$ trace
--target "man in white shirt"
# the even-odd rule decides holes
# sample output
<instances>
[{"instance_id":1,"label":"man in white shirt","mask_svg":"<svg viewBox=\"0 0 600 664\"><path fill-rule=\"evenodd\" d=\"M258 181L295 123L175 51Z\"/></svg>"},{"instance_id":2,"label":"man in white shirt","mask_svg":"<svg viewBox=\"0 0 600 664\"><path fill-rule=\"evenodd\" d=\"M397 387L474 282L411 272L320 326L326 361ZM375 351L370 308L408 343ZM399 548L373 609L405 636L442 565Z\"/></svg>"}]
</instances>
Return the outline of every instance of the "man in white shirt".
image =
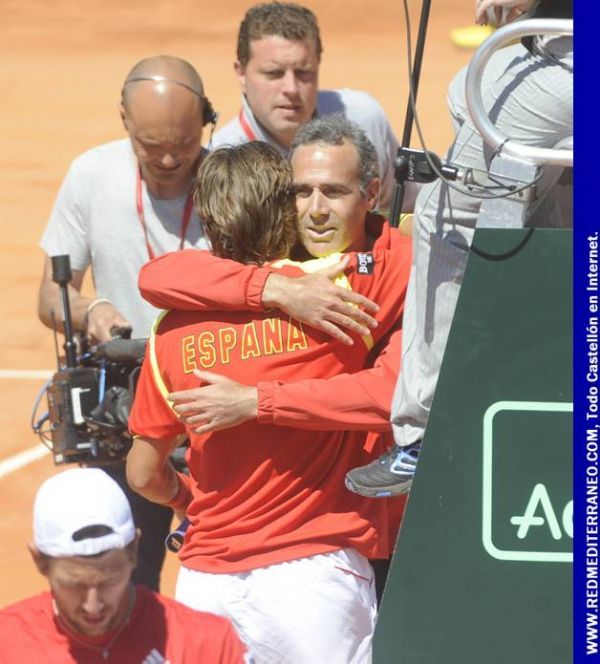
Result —
<instances>
[{"instance_id":1,"label":"man in white shirt","mask_svg":"<svg viewBox=\"0 0 600 664\"><path fill-rule=\"evenodd\" d=\"M217 121L213 109L205 94L200 76L188 62L171 56L157 56L144 59L135 65L126 78L121 95L121 117L129 137L92 148L74 160L60 189L40 244L46 254L44 272L38 298L38 315L46 326L62 329L61 292L53 281L50 257L65 254L70 256L73 277L69 287L73 329L85 333L92 341L107 341L113 328L131 328L134 337L147 337L158 311L142 299L137 288L138 271L150 258L185 247L208 248L201 225L191 199L191 186L199 164L206 152L201 146L203 125ZM164 540L169 531L173 511L144 500L129 489L124 476L124 462L119 460L103 467L121 486L129 498L137 525L143 532L134 580L156 590L165 553ZM90 298L81 294L84 276L91 266L96 296Z\"/></svg>"}]
</instances>

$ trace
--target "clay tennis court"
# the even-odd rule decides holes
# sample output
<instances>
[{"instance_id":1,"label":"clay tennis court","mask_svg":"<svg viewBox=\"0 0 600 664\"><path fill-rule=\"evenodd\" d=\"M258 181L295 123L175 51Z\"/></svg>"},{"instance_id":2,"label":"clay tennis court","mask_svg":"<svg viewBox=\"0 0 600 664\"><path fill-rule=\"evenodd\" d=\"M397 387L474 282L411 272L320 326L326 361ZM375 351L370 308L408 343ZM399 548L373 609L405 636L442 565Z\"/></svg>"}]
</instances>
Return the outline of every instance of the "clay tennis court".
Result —
<instances>
[{"instance_id":1,"label":"clay tennis court","mask_svg":"<svg viewBox=\"0 0 600 664\"><path fill-rule=\"evenodd\" d=\"M44 381L43 376L55 367L52 333L37 321L36 302L44 255L38 246L56 192L73 157L92 146L124 136L117 110L119 90L126 73L137 60L150 55L168 53L185 58L197 67L223 124L239 110L239 90L232 68L238 24L250 2L238 0L210 3L193 0L149 1L91 0L1 0L3 33L0 42L0 119L2 127L2 148L0 152L0 224L3 250L0 265L0 399L0 498L2 509L0 524L0 607L45 588L45 583L35 570L25 547L31 536L31 501L40 482L58 470L29 427L32 404ZM384 106L399 138L402 134L407 98L405 26L402 4L396 0L305 0L319 18L324 46L319 87L353 87L371 92ZM453 74L468 61L471 53L459 50L448 40L451 28L472 23L472 1L438 0L432 7L418 103L419 114L429 149L442 153L452 136L446 105L446 88ZM178 560L171 554L163 578L163 592L172 595ZM421 2L409 0L414 32L418 23ZM419 145L414 132L412 146Z\"/></svg>"}]
</instances>

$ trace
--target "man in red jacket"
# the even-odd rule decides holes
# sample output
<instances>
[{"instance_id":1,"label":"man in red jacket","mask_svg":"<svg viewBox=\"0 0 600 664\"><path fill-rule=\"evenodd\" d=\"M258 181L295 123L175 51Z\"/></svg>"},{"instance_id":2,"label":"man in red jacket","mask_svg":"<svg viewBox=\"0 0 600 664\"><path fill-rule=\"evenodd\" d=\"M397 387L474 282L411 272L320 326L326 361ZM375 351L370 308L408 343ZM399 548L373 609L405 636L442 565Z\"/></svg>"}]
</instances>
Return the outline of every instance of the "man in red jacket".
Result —
<instances>
[{"instance_id":1,"label":"man in red jacket","mask_svg":"<svg viewBox=\"0 0 600 664\"><path fill-rule=\"evenodd\" d=\"M50 590L0 610L0 662L42 662L66 664L94 664L105 661L117 664L130 664L134 662L170 662L174 664L247 664L252 661L229 621L222 617L194 611L143 586L131 584L131 574L135 566L140 533L136 530L128 501L118 484L98 468L73 468L52 477L44 482L37 493L34 506L34 541L29 548L38 570L48 579Z\"/></svg>"},{"instance_id":2,"label":"man in red jacket","mask_svg":"<svg viewBox=\"0 0 600 664\"><path fill-rule=\"evenodd\" d=\"M398 311L396 328L373 351L366 365L372 368L353 375L340 375L331 380L302 381L286 384L279 381L259 381L256 386L238 386L220 381L217 375L202 375L208 385L189 392L169 395L188 424L202 423L197 430L203 432L232 426L256 417L259 422L306 428L335 430L344 429L390 432L390 403L400 363L401 311ZM364 334L368 331L369 318L354 306L353 293L337 287L326 277L340 266L335 264L326 274L321 272L296 279L277 274L272 267L242 264L217 258L204 251L184 251L164 255L145 265L140 271L139 286L143 297L157 307L185 310L238 310L261 311L278 308L304 323L351 344L351 339L340 327ZM326 118L320 118L305 125L295 140L291 161L293 169L302 245L294 254L295 258L319 257L350 249L363 252L400 246L410 254L410 242L389 226L381 216L372 213L366 187L375 179L373 172L362 174L363 183L356 171L356 151L352 144L337 145ZM395 287L402 293L407 283L400 282Z\"/></svg>"},{"instance_id":3,"label":"man in red jacket","mask_svg":"<svg viewBox=\"0 0 600 664\"><path fill-rule=\"evenodd\" d=\"M390 405L400 366L402 325L399 310L396 325L370 352L364 370L354 374L342 373L334 377L287 381L269 380L263 375L255 385L237 383L211 372L202 373L205 386L170 394L177 412L200 432L226 428L252 419L281 426L333 431L348 430L371 432L367 445L376 459L375 446L385 451L393 444L390 421ZM242 264L217 258L205 251L184 251L165 255L145 265L140 272L139 285L143 297L157 307L193 310L238 310L261 311L277 307L298 320L346 342L352 341L341 328L364 334L368 331L369 318L354 306L353 292L338 288L322 272L295 279L275 274L272 268ZM347 165L356 163L351 145L336 145L337 137L330 133L327 118L319 118L307 124L297 136L291 160L295 184L298 189L297 204L304 245L296 257L327 255L345 248L347 239L359 250L384 249L400 244L410 253L409 243L380 216L372 213L367 197L355 194L367 191L374 172L358 173ZM394 499L388 503L394 515L390 520L391 540L395 541L405 503L404 499ZM376 560L375 565L378 597L383 593L389 561ZM407 283L401 280L391 288L404 292Z\"/></svg>"},{"instance_id":4,"label":"man in red jacket","mask_svg":"<svg viewBox=\"0 0 600 664\"><path fill-rule=\"evenodd\" d=\"M154 328L130 420L131 430L138 435L128 459L128 475L133 487L148 498L186 511L191 522L181 554L183 566L178 582L177 597L189 605L229 614L256 655L270 662L277 653L286 652L284 661L365 661L369 655L375 608L371 571L366 556L389 556L386 510L342 490L344 471L358 457L366 457L363 433L315 431L248 422L232 431L191 433L190 463L191 485L166 463L169 446L185 429L164 398L169 391L197 384L198 369L215 368L224 386L232 375L254 384L261 376L296 380L356 371L363 366L372 340L354 337L352 346L326 341L323 334L273 314L169 312ZM213 152L199 172L197 200L216 254L260 262L260 224L267 224L272 236L277 236L277 221L266 205L282 187L267 178L288 165L275 153L247 161L254 144ZM407 282L410 255L403 243L394 255L381 251L352 254L348 283L382 302L379 325L371 335L376 343L394 324L403 303L403 290L391 288L390 284ZM356 130L344 120L340 127L329 121L329 130L339 134L334 157L349 165L347 190L330 182L327 187L337 188L343 204L363 205L362 222L377 194L378 179L367 172L369 186L361 190L360 165L377 160L373 149L361 133L349 135L360 143L351 142L343 132ZM331 222L324 233L343 235L345 227ZM341 248L352 249L353 238L341 237ZM286 201L281 199L273 209L285 209ZM220 225L221 235L214 237L214 227ZM294 213L293 196L286 204ZM278 257L266 252L261 260ZM298 589L290 599L290 584ZM279 256L287 255L282 244Z\"/></svg>"}]
</instances>

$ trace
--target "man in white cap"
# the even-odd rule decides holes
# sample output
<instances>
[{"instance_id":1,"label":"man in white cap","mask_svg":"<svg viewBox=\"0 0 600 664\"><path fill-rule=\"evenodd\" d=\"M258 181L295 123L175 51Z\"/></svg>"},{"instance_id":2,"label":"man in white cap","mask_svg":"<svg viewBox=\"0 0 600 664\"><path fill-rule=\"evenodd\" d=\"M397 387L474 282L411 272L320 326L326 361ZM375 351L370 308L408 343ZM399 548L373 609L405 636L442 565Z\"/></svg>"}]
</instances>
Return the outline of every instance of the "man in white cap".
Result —
<instances>
[{"instance_id":1,"label":"man in white cap","mask_svg":"<svg viewBox=\"0 0 600 664\"><path fill-rule=\"evenodd\" d=\"M54 476L43 483L35 498L33 523L34 541L28 547L39 571L48 579L50 590L0 610L0 662L30 662L91 663L96 662L156 664L163 663L180 664L198 662L220 664L239 664L252 661L228 620L208 613L194 611L145 587L132 585L131 574L136 564L140 532L136 530L125 494L115 481L98 468L74 468Z\"/></svg>"}]
</instances>

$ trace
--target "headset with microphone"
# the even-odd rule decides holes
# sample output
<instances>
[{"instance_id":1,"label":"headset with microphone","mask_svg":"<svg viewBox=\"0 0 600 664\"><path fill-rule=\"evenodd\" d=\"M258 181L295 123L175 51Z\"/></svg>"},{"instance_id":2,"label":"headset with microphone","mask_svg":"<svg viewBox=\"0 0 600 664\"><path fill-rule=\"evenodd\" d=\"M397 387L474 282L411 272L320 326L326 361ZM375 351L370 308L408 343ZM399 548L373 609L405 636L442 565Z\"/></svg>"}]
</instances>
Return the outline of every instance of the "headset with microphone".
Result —
<instances>
[{"instance_id":1,"label":"headset with microphone","mask_svg":"<svg viewBox=\"0 0 600 664\"><path fill-rule=\"evenodd\" d=\"M130 83L142 81L150 81L172 83L185 88L201 99L202 103L202 113L203 127L210 123L214 127L218 121L219 115L215 110L211 102L203 93L203 91L199 90L188 84L182 81L158 75L148 76L133 77L126 80L121 91L121 98L123 99L124 93L126 88Z\"/></svg>"}]
</instances>

